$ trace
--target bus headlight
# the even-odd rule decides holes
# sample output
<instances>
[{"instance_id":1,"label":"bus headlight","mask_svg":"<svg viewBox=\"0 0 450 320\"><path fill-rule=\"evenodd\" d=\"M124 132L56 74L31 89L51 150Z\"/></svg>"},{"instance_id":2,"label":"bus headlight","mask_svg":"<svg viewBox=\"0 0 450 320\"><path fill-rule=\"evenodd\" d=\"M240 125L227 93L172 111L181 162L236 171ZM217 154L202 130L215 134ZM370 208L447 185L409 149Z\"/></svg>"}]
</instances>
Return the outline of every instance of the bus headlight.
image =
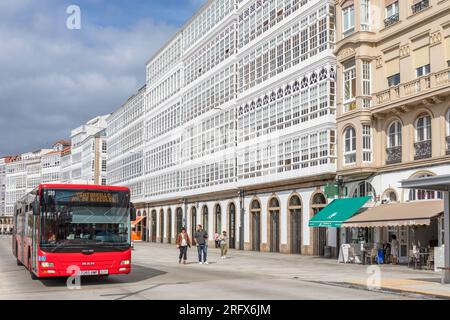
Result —
<instances>
[{"instance_id":1,"label":"bus headlight","mask_svg":"<svg viewBox=\"0 0 450 320\"><path fill-rule=\"evenodd\" d=\"M46 268L52 268L54 267L54 263L48 262L42 262L41 265L41 267Z\"/></svg>"},{"instance_id":2,"label":"bus headlight","mask_svg":"<svg viewBox=\"0 0 450 320\"><path fill-rule=\"evenodd\" d=\"M122 261L121 261L120 265L130 265L130 260L124 260Z\"/></svg>"}]
</instances>

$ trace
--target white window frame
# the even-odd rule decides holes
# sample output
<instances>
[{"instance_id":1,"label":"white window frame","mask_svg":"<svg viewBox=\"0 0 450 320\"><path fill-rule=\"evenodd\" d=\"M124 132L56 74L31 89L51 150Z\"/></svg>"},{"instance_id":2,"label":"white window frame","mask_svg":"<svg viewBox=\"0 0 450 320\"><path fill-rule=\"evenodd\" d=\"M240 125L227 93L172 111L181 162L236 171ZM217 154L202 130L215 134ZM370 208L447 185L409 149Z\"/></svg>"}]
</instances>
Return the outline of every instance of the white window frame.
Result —
<instances>
[{"instance_id":1,"label":"white window frame","mask_svg":"<svg viewBox=\"0 0 450 320\"><path fill-rule=\"evenodd\" d=\"M372 139L372 127L368 124L363 124L362 147L363 162L366 163L372 163L373 159L372 144L373 146Z\"/></svg>"},{"instance_id":2,"label":"white window frame","mask_svg":"<svg viewBox=\"0 0 450 320\"><path fill-rule=\"evenodd\" d=\"M361 8L360 12L361 16L361 30L364 31L370 31L371 29L370 21L371 17L370 10L370 0L361 0Z\"/></svg>"},{"instance_id":3,"label":"white window frame","mask_svg":"<svg viewBox=\"0 0 450 320\"><path fill-rule=\"evenodd\" d=\"M399 13L399 1L397 1L393 3L387 6L386 5L385 11L385 15L386 19L391 17ZM390 12L391 10L391 14Z\"/></svg>"},{"instance_id":4,"label":"white window frame","mask_svg":"<svg viewBox=\"0 0 450 320\"><path fill-rule=\"evenodd\" d=\"M342 18L343 24L342 22L343 29L343 33L344 37L349 35L354 32L355 28L355 10L354 5L352 5L347 7L342 10Z\"/></svg>"},{"instance_id":5,"label":"white window frame","mask_svg":"<svg viewBox=\"0 0 450 320\"><path fill-rule=\"evenodd\" d=\"M416 77L419 78L426 75L430 74L431 70L431 65L429 64L422 66L418 68L416 68ZM420 76L419 73L419 72L421 72Z\"/></svg>"},{"instance_id":6,"label":"white window frame","mask_svg":"<svg viewBox=\"0 0 450 320\"><path fill-rule=\"evenodd\" d=\"M344 142L344 151L343 149L344 161L345 165L349 165L357 163L356 162L356 147L357 149L356 143L357 145L356 138L356 129L353 127L349 127L345 129L343 138ZM354 157L354 161L348 161L349 157ZM352 134L347 135L348 132L353 132L353 136Z\"/></svg>"},{"instance_id":7,"label":"white window frame","mask_svg":"<svg viewBox=\"0 0 450 320\"><path fill-rule=\"evenodd\" d=\"M352 111L349 107L351 104L356 103L356 64L355 60L353 60L343 64L343 80L344 86L343 86L344 108L344 112ZM346 93L347 81L348 83L348 89L349 95L348 97ZM350 63L353 62L351 66L347 68L345 65ZM355 95L353 97L353 91L355 91ZM352 88L354 84L355 88Z\"/></svg>"},{"instance_id":8,"label":"white window frame","mask_svg":"<svg viewBox=\"0 0 450 320\"><path fill-rule=\"evenodd\" d=\"M387 147L390 148L401 147L402 145L402 125L400 121L399 120L395 120L388 126L387 135ZM392 127L394 131L392 136L391 131Z\"/></svg>"},{"instance_id":9,"label":"white window frame","mask_svg":"<svg viewBox=\"0 0 450 320\"><path fill-rule=\"evenodd\" d=\"M417 118L415 122L415 142L421 142L428 141L432 139L432 119L431 115L427 114L424 114ZM423 130L423 139L419 139L419 130ZM419 122L422 118L424 122L419 128Z\"/></svg>"}]
</instances>

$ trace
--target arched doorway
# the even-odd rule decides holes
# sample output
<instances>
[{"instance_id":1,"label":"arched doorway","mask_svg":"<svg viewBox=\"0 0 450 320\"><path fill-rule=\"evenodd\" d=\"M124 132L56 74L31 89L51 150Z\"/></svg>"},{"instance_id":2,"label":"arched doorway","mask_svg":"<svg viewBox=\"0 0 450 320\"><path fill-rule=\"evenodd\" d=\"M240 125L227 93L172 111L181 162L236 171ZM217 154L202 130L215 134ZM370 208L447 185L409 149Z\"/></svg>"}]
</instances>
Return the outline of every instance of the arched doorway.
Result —
<instances>
[{"instance_id":1,"label":"arched doorway","mask_svg":"<svg viewBox=\"0 0 450 320\"><path fill-rule=\"evenodd\" d=\"M179 232L180 233L183 226L183 211L180 207L176 209L176 219L175 232L177 236Z\"/></svg>"},{"instance_id":2,"label":"arched doorway","mask_svg":"<svg viewBox=\"0 0 450 320\"><path fill-rule=\"evenodd\" d=\"M222 231L221 221L222 219L222 213L220 204L218 204L215 206L214 225L214 232L219 234L220 235Z\"/></svg>"},{"instance_id":3,"label":"arched doorway","mask_svg":"<svg viewBox=\"0 0 450 320\"><path fill-rule=\"evenodd\" d=\"M301 254L302 236L303 221L302 220L302 203L300 197L297 195L292 195L289 201L289 207L288 207L290 227L290 250L291 254Z\"/></svg>"},{"instance_id":4,"label":"arched doorway","mask_svg":"<svg viewBox=\"0 0 450 320\"><path fill-rule=\"evenodd\" d=\"M196 230L197 222L197 211L196 207L192 207L191 210L191 233L190 237L193 239Z\"/></svg>"},{"instance_id":5,"label":"arched doorway","mask_svg":"<svg viewBox=\"0 0 450 320\"><path fill-rule=\"evenodd\" d=\"M160 223L160 233L159 237L160 243L164 243L164 211L162 208L160 211L159 221Z\"/></svg>"},{"instance_id":6,"label":"arched doorway","mask_svg":"<svg viewBox=\"0 0 450 320\"><path fill-rule=\"evenodd\" d=\"M327 244L327 228L321 227L314 227L313 230L313 245L314 243L313 251L313 255L318 256L324 256L325 252L325 247ZM312 216L314 216L324 208L326 207L327 203L326 198L323 193L318 193L313 196L311 207L312 212Z\"/></svg>"},{"instance_id":7,"label":"arched doorway","mask_svg":"<svg viewBox=\"0 0 450 320\"><path fill-rule=\"evenodd\" d=\"M202 220L203 228L207 233L208 231L209 215L208 211L208 207L205 205L202 210Z\"/></svg>"},{"instance_id":8,"label":"arched doorway","mask_svg":"<svg viewBox=\"0 0 450 320\"><path fill-rule=\"evenodd\" d=\"M280 252L280 204L277 198L275 197L270 199L269 204L268 213L269 211L269 224L270 228L269 232L270 238L270 252Z\"/></svg>"},{"instance_id":9,"label":"arched doorway","mask_svg":"<svg viewBox=\"0 0 450 320\"><path fill-rule=\"evenodd\" d=\"M167 211L167 241L170 245L172 242L172 212L170 208Z\"/></svg>"},{"instance_id":10,"label":"arched doorway","mask_svg":"<svg viewBox=\"0 0 450 320\"><path fill-rule=\"evenodd\" d=\"M151 242L154 242L155 244L157 237L157 214L156 210L153 210L151 214Z\"/></svg>"},{"instance_id":11,"label":"arched doorway","mask_svg":"<svg viewBox=\"0 0 450 320\"><path fill-rule=\"evenodd\" d=\"M230 250L231 249L235 249L236 245L236 208L234 202L229 205L228 215L229 243Z\"/></svg>"},{"instance_id":12,"label":"arched doorway","mask_svg":"<svg viewBox=\"0 0 450 320\"><path fill-rule=\"evenodd\" d=\"M251 216L251 234L252 250L255 251L260 251L261 243L261 206L259 201L255 199L255 200L252 201L250 212Z\"/></svg>"},{"instance_id":13,"label":"arched doorway","mask_svg":"<svg viewBox=\"0 0 450 320\"><path fill-rule=\"evenodd\" d=\"M148 238L148 234L147 219L147 212L145 211L143 211L142 217L143 217L140 223L141 225L141 237L142 241L146 242Z\"/></svg>"}]
</instances>

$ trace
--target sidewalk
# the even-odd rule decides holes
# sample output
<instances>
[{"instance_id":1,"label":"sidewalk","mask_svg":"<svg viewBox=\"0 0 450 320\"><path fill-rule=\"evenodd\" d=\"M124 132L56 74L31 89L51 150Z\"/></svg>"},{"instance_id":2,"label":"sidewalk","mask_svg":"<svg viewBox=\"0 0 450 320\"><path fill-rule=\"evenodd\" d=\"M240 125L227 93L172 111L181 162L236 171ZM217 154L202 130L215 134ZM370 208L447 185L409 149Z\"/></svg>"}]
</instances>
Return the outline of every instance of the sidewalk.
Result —
<instances>
[{"instance_id":1,"label":"sidewalk","mask_svg":"<svg viewBox=\"0 0 450 320\"><path fill-rule=\"evenodd\" d=\"M229 258L224 260L220 259L220 250L209 246L208 253L209 267L218 270L233 270L244 273L257 273L270 278L299 280L326 284L336 286L344 286L367 290L372 290L366 284L372 284L374 280L379 279L380 290L402 294L423 295L432 298L439 298L450 299L450 285L441 285L441 274L426 270L415 270L402 265L372 265L346 264L338 263L336 259L327 259L315 257L274 253L229 250ZM167 263L173 262L173 257L176 247L172 245L148 243L136 243L136 250L151 251L156 263L160 262ZM190 259L195 261L196 251L194 247L189 254ZM379 277L373 274L374 270L379 271ZM201 267L193 263L190 267Z\"/></svg>"}]
</instances>

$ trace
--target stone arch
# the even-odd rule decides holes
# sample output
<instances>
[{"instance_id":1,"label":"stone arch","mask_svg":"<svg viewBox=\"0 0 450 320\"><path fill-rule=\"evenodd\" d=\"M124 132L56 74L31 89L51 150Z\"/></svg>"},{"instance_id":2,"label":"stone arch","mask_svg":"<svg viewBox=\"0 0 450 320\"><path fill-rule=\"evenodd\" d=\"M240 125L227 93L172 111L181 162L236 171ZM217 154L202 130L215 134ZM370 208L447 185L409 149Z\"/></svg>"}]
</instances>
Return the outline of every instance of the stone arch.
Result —
<instances>
[{"instance_id":1,"label":"stone arch","mask_svg":"<svg viewBox=\"0 0 450 320\"><path fill-rule=\"evenodd\" d=\"M270 252L280 252L281 242L281 202L277 195L273 194L267 201L267 242L268 248Z\"/></svg>"},{"instance_id":2,"label":"stone arch","mask_svg":"<svg viewBox=\"0 0 450 320\"><path fill-rule=\"evenodd\" d=\"M312 255L317 256L323 256L325 253L325 247L327 244L328 231L326 228L318 227L311 228L310 229L310 240ZM311 195L310 200L310 219L318 213L327 206L328 201L325 195L322 190L318 189Z\"/></svg>"},{"instance_id":3,"label":"stone arch","mask_svg":"<svg viewBox=\"0 0 450 320\"><path fill-rule=\"evenodd\" d=\"M255 196L251 200L249 208L249 234L250 238L249 249L255 251L260 251L262 242L261 241L262 228L261 219L261 215L262 209L261 202L259 198Z\"/></svg>"},{"instance_id":4,"label":"stone arch","mask_svg":"<svg viewBox=\"0 0 450 320\"><path fill-rule=\"evenodd\" d=\"M302 254L303 234L303 221L304 203L302 197L299 193L294 191L288 198L287 203L287 232L288 236L287 247L287 251L293 254Z\"/></svg>"}]
</instances>

